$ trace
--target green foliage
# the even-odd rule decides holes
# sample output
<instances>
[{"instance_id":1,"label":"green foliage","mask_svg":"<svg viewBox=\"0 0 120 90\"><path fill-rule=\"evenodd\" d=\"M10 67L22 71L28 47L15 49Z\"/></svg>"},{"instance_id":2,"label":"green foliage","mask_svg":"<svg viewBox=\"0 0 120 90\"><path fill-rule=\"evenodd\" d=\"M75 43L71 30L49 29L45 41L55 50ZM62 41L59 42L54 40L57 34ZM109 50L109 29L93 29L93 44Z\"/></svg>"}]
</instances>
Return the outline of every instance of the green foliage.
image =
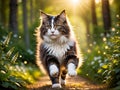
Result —
<instances>
[{"instance_id":1,"label":"green foliage","mask_svg":"<svg viewBox=\"0 0 120 90\"><path fill-rule=\"evenodd\" d=\"M106 43L107 47L108 47L106 51L106 53L104 59L108 60L106 61L108 62L104 63L104 65L99 69L103 70L103 73L102 73L104 77L102 78L104 78L103 82L108 83L110 87L113 87L120 86L120 80L119 82L120 78L120 27L116 26L118 27L112 28L113 31L111 36L107 42Z\"/></svg>"},{"instance_id":2,"label":"green foliage","mask_svg":"<svg viewBox=\"0 0 120 90\"><path fill-rule=\"evenodd\" d=\"M6 29L0 22L0 40L6 39L5 38L8 33L8 29ZM5 35L5 36L4 37L4 35Z\"/></svg>"},{"instance_id":3,"label":"green foliage","mask_svg":"<svg viewBox=\"0 0 120 90\"><path fill-rule=\"evenodd\" d=\"M0 45L0 86L4 88L10 89L14 89L18 90L20 87L20 89L24 89L25 85L32 83L34 83L37 78L38 80L38 78L41 74L37 68L35 68L37 67L33 65L27 64L27 61L26 61L23 63L18 60L19 55L18 52L15 52L15 47L9 47L9 44L11 36L12 33L9 33L7 37L6 37L4 41L1 40Z\"/></svg>"},{"instance_id":4,"label":"green foliage","mask_svg":"<svg viewBox=\"0 0 120 90\"><path fill-rule=\"evenodd\" d=\"M85 61L81 69L81 73L80 71L79 73L88 78L92 80L100 83L104 83L108 85L110 87L114 87L119 88L120 84L120 55L120 28L119 23L118 21L115 27L111 29L111 34L106 37L102 36L97 42L100 42L98 43L92 44L92 47L95 47L91 49L93 50L87 50L89 51L84 54L85 55L84 58L85 56ZM95 40L94 42L96 42Z\"/></svg>"},{"instance_id":5,"label":"green foliage","mask_svg":"<svg viewBox=\"0 0 120 90\"><path fill-rule=\"evenodd\" d=\"M15 62L18 56L18 53L14 54L13 51L14 51L14 47L7 51L6 50L7 46L8 47L9 40L10 42L11 34L13 33L9 33L9 34L3 42L0 42L0 82L1 86L5 87L6 88L11 88L18 89L16 88L23 86L20 84L22 84L20 80L18 79L20 78L17 78L11 75L11 68L14 64L15 66Z\"/></svg>"},{"instance_id":6,"label":"green foliage","mask_svg":"<svg viewBox=\"0 0 120 90\"><path fill-rule=\"evenodd\" d=\"M29 63L34 63L35 65L35 54L36 42L35 38L36 40L34 33L35 35L35 30L38 25L37 21L36 23L33 24L29 29L29 34L30 38L29 36L30 42L30 48L28 49L26 49L24 38L24 37L23 33L22 33L18 35L13 35L12 39L11 40L10 47L15 47L15 51L19 51L19 56L21 57L18 57L20 61L21 59L22 62L27 61Z\"/></svg>"}]
</instances>

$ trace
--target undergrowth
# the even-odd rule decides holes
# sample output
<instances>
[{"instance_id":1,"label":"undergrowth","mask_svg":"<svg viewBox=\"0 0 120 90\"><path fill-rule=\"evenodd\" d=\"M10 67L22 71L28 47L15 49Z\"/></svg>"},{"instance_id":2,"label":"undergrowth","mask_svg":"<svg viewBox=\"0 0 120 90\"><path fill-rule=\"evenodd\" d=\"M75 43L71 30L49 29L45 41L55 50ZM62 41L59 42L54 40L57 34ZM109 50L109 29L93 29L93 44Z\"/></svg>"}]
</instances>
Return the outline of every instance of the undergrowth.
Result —
<instances>
[{"instance_id":1,"label":"undergrowth","mask_svg":"<svg viewBox=\"0 0 120 90\"><path fill-rule=\"evenodd\" d=\"M17 52L15 52L15 47L9 47L9 45L12 33L9 33L7 37L3 35L3 39L1 36L0 43L0 85L1 89L13 89L11 90L15 89L17 90L22 89L22 90L26 88L24 87L28 84L34 83L38 78L41 74L39 70L36 66L32 64L28 64L27 61L21 62L18 57L19 57L19 51Z\"/></svg>"},{"instance_id":2,"label":"undergrowth","mask_svg":"<svg viewBox=\"0 0 120 90\"><path fill-rule=\"evenodd\" d=\"M79 71L79 74L83 75L83 76L88 78L93 81L98 83L102 83L107 84L108 87L113 88L116 90L119 90L120 88L120 80L119 82L120 78L120 22L118 21L115 26L111 29L111 34L109 34L105 37L104 35L99 33L100 34L96 36L100 36L99 41L98 41L94 41L91 45L91 49L90 49L86 52L84 52L84 60L85 58L83 65ZM97 42L98 42L100 43L98 44Z\"/></svg>"}]
</instances>

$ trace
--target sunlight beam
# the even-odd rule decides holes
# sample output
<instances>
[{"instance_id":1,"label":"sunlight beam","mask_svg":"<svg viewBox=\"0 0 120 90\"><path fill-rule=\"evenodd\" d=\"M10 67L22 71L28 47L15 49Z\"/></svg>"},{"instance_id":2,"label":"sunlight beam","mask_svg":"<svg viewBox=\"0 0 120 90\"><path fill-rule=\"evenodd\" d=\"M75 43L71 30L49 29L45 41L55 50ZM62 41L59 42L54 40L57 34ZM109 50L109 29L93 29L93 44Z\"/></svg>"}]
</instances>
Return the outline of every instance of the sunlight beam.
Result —
<instances>
[{"instance_id":1,"label":"sunlight beam","mask_svg":"<svg viewBox=\"0 0 120 90\"><path fill-rule=\"evenodd\" d=\"M95 0L96 4L100 3L100 0Z\"/></svg>"},{"instance_id":2,"label":"sunlight beam","mask_svg":"<svg viewBox=\"0 0 120 90\"><path fill-rule=\"evenodd\" d=\"M79 3L79 0L71 0L72 4L76 5L77 4Z\"/></svg>"}]
</instances>

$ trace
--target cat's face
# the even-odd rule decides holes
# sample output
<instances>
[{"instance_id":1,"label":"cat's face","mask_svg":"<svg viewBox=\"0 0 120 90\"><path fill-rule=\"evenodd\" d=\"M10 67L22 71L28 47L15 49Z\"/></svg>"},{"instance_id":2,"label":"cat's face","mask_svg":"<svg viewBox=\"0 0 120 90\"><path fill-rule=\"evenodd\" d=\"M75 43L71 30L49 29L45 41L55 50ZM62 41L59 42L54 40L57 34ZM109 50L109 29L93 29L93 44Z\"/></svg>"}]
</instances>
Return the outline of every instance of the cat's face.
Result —
<instances>
[{"instance_id":1,"label":"cat's face","mask_svg":"<svg viewBox=\"0 0 120 90\"><path fill-rule=\"evenodd\" d=\"M64 38L64 39L69 37L70 30L66 17L65 11L62 11L59 15L55 16L53 16L46 14L42 12L41 13L41 18L42 20L40 30L41 34L41 38L44 40L48 41L55 40L62 38Z\"/></svg>"}]
</instances>

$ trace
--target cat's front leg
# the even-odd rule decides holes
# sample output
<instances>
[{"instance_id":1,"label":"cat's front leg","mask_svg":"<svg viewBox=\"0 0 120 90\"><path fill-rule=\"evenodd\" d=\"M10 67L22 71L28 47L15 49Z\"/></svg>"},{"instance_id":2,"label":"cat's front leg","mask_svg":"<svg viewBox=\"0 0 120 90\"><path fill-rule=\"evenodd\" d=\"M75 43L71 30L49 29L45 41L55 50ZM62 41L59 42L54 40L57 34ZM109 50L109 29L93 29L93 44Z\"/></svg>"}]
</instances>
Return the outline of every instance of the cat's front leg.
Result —
<instances>
[{"instance_id":1,"label":"cat's front leg","mask_svg":"<svg viewBox=\"0 0 120 90\"><path fill-rule=\"evenodd\" d=\"M50 76L54 76L52 77L57 76L58 76L59 72L59 71L58 67L54 64L53 64L49 66Z\"/></svg>"},{"instance_id":2,"label":"cat's front leg","mask_svg":"<svg viewBox=\"0 0 120 90\"><path fill-rule=\"evenodd\" d=\"M76 69L78 65L79 59L78 60L77 56L73 55L68 55L66 59L66 66L68 71L68 75L71 76L76 76L77 74Z\"/></svg>"},{"instance_id":3,"label":"cat's front leg","mask_svg":"<svg viewBox=\"0 0 120 90\"><path fill-rule=\"evenodd\" d=\"M59 82L59 78L60 72L59 74L60 70L59 72L59 66L58 68L56 64L51 64L49 67L49 72L52 83L52 88L61 88L61 86Z\"/></svg>"},{"instance_id":4,"label":"cat's front leg","mask_svg":"<svg viewBox=\"0 0 120 90\"><path fill-rule=\"evenodd\" d=\"M68 75L72 77L77 75L76 68L75 64L71 63L69 63L68 66Z\"/></svg>"},{"instance_id":5,"label":"cat's front leg","mask_svg":"<svg viewBox=\"0 0 120 90\"><path fill-rule=\"evenodd\" d=\"M46 61L47 65L46 63L47 66L49 75L52 82L52 88L61 88L61 84L59 82L60 70L60 66L58 61L56 57L52 56L48 56Z\"/></svg>"}]
</instances>

